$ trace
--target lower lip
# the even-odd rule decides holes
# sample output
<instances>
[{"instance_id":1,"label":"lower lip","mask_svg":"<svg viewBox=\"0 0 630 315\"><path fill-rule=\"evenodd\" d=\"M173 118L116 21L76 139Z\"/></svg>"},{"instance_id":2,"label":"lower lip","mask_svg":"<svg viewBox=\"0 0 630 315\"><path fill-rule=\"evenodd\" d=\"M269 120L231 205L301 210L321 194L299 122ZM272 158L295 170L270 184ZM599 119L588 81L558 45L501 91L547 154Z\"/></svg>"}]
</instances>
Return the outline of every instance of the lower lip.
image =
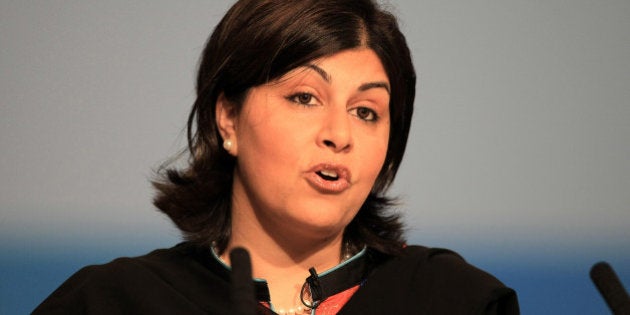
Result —
<instances>
[{"instance_id":1,"label":"lower lip","mask_svg":"<svg viewBox=\"0 0 630 315\"><path fill-rule=\"evenodd\" d=\"M322 193L335 194L340 193L344 191L350 187L349 182L343 178L340 178L335 181L331 181L325 180L317 174L315 172L307 173L306 179L309 184L318 191Z\"/></svg>"}]
</instances>

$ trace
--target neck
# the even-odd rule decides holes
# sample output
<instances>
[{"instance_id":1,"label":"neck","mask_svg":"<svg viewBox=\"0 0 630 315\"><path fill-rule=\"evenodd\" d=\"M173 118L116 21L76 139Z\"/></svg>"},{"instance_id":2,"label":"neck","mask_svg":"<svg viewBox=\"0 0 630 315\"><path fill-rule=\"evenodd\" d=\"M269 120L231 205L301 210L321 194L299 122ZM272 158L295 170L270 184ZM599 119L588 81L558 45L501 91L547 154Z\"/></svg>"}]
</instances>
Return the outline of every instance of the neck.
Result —
<instances>
[{"instance_id":1,"label":"neck","mask_svg":"<svg viewBox=\"0 0 630 315\"><path fill-rule=\"evenodd\" d=\"M242 233L243 229L233 226L231 239L221 257L225 259L233 248L240 247L247 249L250 254L253 268L252 273L254 277L268 279L270 282L275 274L282 275L278 278L289 278L293 273L299 278L300 286L308 275L308 269L313 267L320 272L336 266L341 261L342 243L342 234L329 239L313 240L302 240L298 238L290 239L284 239L277 235L271 236L265 233L255 233L250 229L246 229L247 233Z\"/></svg>"},{"instance_id":2,"label":"neck","mask_svg":"<svg viewBox=\"0 0 630 315\"><path fill-rule=\"evenodd\" d=\"M337 265L341 261L342 243L342 232L332 237L316 239L286 235L280 231L276 233L268 233L254 220L243 220L233 211L232 236L225 250L220 257L229 264L229 252L236 247L243 247L249 251L252 263L252 275L256 278L261 278L267 281L272 303L276 309L288 309L301 305L300 296L301 288L309 274L308 269L313 267L320 273Z\"/></svg>"}]
</instances>

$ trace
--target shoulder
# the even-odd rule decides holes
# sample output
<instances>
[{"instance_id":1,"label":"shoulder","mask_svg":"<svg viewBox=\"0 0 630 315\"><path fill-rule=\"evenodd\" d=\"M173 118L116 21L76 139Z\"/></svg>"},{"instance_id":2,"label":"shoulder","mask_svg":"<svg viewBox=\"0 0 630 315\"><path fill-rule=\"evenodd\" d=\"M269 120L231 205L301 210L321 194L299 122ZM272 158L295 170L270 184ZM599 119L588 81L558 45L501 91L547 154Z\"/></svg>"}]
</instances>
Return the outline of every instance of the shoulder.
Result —
<instances>
[{"instance_id":1,"label":"shoulder","mask_svg":"<svg viewBox=\"0 0 630 315\"><path fill-rule=\"evenodd\" d=\"M359 292L364 289L365 299L372 299L376 296L382 303L391 307L401 307L397 312L407 312L412 309L419 314L518 314L518 305L515 292L490 274L468 263L459 255L451 250L418 246L407 246L401 255L395 257L387 256L377 253L372 253L376 263L363 288Z\"/></svg>"},{"instance_id":2,"label":"shoulder","mask_svg":"<svg viewBox=\"0 0 630 315\"><path fill-rule=\"evenodd\" d=\"M470 264L461 256L455 252L447 249L437 248L430 248L419 246L408 246L403 254L400 258L391 260L393 265L405 265L414 276L417 282L426 285L430 285L435 289L443 288L447 290L465 290L469 289L474 292L479 292L480 289L488 289L505 286L499 280L490 274Z\"/></svg>"},{"instance_id":3,"label":"shoulder","mask_svg":"<svg viewBox=\"0 0 630 315\"><path fill-rule=\"evenodd\" d=\"M115 259L108 263L97 265L92 265L84 267L69 278L59 289L62 289L72 285L80 287L101 287L105 288L113 286L123 286L128 287L136 282L143 283L147 283L147 280L161 280L168 279L175 268L184 265L193 265L197 264L192 249L188 244L183 243L171 248L155 250L145 255L134 257L123 257Z\"/></svg>"},{"instance_id":4,"label":"shoulder","mask_svg":"<svg viewBox=\"0 0 630 315\"><path fill-rule=\"evenodd\" d=\"M173 310L187 310L191 313L196 313L202 310L207 302L202 296L210 289L199 289L200 280L215 284L216 291L223 290L227 283L205 266L197 249L191 244L183 243L172 248L156 250L143 256L118 258L106 264L87 266L75 273L56 290L35 310L33 314L99 314L142 313L160 314Z\"/></svg>"}]
</instances>

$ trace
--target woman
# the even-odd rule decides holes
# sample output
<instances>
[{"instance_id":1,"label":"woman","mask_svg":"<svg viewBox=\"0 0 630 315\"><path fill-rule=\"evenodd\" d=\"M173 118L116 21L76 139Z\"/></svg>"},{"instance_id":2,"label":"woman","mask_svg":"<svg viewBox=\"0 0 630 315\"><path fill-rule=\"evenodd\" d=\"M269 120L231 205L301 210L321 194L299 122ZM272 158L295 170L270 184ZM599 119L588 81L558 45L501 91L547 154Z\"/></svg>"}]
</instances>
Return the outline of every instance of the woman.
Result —
<instances>
[{"instance_id":1,"label":"woman","mask_svg":"<svg viewBox=\"0 0 630 315\"><path fill-rule=\"evenodd\" d=\"M197 81L197 98L188 121L189 163L183 170L169 169L161 180L154 182L159 192L154 203L184 232L187 241L173 248L156 251L142 257L117 259L107 265L86 267L65 282L34 313L252 314L299 314L303 313L326 314L512 314L519 313L515 293L488 274L469 265L451 251L405 245L400 218L388 211L393 201L385 195L403 157L413 109L415 75L408 48L394 17L369 0L239 0L227 13L212 34L203 53Z\"/></svg>"}]
</instances>

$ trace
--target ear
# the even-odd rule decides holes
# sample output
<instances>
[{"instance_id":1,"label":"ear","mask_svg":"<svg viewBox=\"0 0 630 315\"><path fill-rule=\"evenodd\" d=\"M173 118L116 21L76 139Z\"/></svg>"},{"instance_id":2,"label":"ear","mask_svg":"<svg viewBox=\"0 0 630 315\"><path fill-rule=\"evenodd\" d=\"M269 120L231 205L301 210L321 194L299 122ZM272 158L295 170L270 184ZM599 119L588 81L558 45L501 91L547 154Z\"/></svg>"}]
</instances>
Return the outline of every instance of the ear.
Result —
<instances>
[{"instance_id":1,"label":"ear","mask_svg":"<svg viewBox=\"0 0 630 315\"><path fill-rule=\"evenodd\" d=\"M216 112L215 114L217 126L223 140L223 145L227 139L231 142L231 146L227 147L223 146L229 154L236 156L237 152L237 140L236 131L237 111L234 105L229 102L225 97L223 93L221 93L218 98L216 104Z\"/></svg>"}]
</instances>

